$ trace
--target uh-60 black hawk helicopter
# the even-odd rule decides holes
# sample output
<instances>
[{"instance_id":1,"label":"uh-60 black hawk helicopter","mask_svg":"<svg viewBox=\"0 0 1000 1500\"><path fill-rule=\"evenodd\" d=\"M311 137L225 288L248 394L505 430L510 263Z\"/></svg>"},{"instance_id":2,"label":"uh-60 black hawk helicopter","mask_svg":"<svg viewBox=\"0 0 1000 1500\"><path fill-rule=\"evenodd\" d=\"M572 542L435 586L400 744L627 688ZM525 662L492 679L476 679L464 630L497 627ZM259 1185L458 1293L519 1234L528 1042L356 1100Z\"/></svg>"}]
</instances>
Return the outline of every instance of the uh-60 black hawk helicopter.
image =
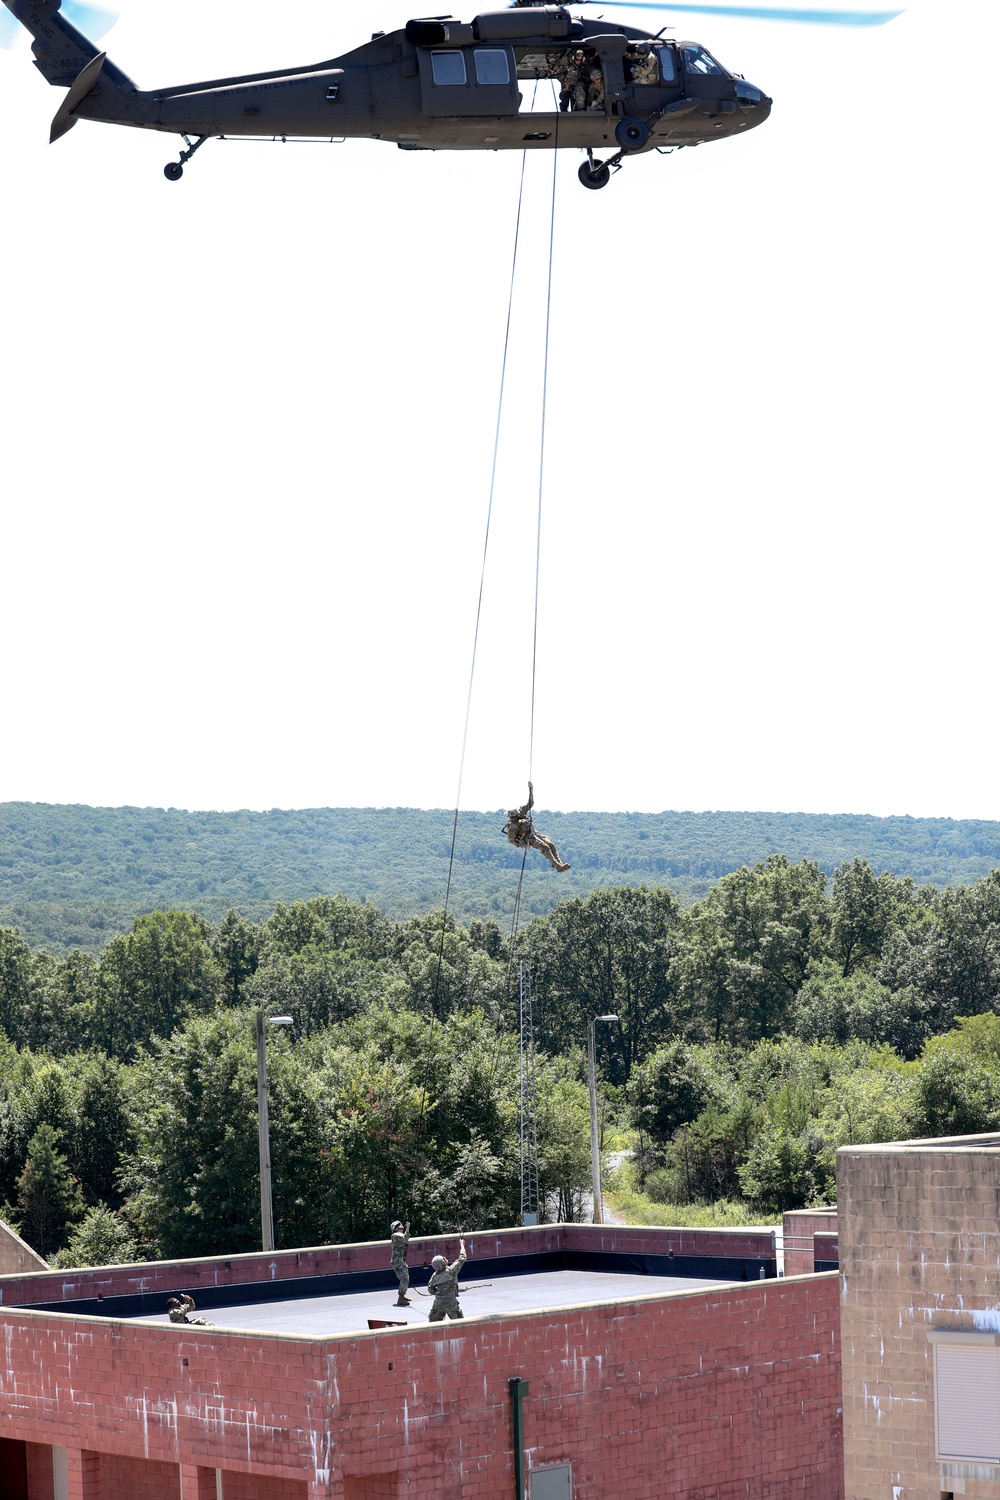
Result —
<instances>
[{"instance_id":1,"label":"uh-60 black hawk helicopter","mask_svg":"<svg viewBox=\"0 0 1000 1500\"><path fill-rule=\"evenodd\" d=\"M186 162L208 139L234 137L276 139L375 139L409 150L581 149L587 154L578 175L588 189L602 188L627 157L692 146L747 132L768 118L772 102L760 88L729 72L701 44L664 39L631 26L577 18L564 6L521 0L505 9L482 12L467 23L448 17L418 18L339 57L315 65L142 91L62 14L62 0L2 0L7 9L32 34L36 65L51 84L69 89L52 123L51 141L58 140L82 119L179 134L187 148L163 170L170 181L180 180ZM627 0L603 0L604 8L666 9L846 25L882 24L899 12L808 10L730 5L630 5ZM557 81L550 112L526 108L521 85L541 79ZM86 14L86 8L67 0L66 10ZM601 161L594 154L610 148L612 154Z\"/></svg>"}]
</instances>

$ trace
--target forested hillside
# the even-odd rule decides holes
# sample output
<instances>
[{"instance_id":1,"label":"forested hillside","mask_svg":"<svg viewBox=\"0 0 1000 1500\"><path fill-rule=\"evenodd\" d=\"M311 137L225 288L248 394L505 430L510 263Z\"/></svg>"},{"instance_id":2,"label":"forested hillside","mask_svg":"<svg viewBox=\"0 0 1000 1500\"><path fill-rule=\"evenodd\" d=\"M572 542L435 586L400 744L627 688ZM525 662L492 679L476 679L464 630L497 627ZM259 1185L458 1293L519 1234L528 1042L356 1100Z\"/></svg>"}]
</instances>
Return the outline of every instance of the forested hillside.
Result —
<instances>
[{"instance_id":1,"label":"forested hillside","mask_svg":"<svg viewBox=\"0 0 1000 1500\"><path fill-rule=\"evenodd\" d=\"M409 809L337 809L225 813L0 803L0 919L17 925L32 944L60 954L77 947L97 953L142 912L184 906L218 922L230 907L255 920L266 916L275 903L335 892L376 904L390 917L429 912L444 900L453 814ZM542 915L558 900L628 883L664 884L685 903L703 895L718 877L782 851L794 861L811 858L828 874L844 860L862 856L875 868L936 886L973 881L1000 865L1000 823L975 821L729 812L638 814L580 813L555 814L538 811L538 827L551 835L574 868L558 878L537 854L528 859L523 896L524 911ZM503 812L462 814L459 826L452 908L461 921L476 916L508 921L521 858L502 836Z\"/></svg>"},{"instance_id":2,"label":"forested hillside","mask_svg":"<svg viewBox=\"0 0 1000 1500\"><path fill-rule=\"evenodd\" d=\"M540 1058L539 1164L550 1213L578 1214L590 1169L584 1041L590 1017L616 1015L598 1028L603 1129L635 1147L631 1178L673 1221L693 1211L762 1218L830 1197L839 1144L1000 1128L1000 872L943 892L847 860L828 879L816 863L775 857L726 875L687 907L666 890L625 886L563 901L510 938L493 920L443 924L440 912L394 921L374 907L334 895L281 904L257 923L230 911L218 925L183 909L142 915L100 955L34 952L15 929L0 927L0 1210L41 1252L72 1266L126 1257L236 1252L258 1245L254 1012L291 1015L295 1029L270 1037L272 1150L277 1237L281 1247L384 1235L393 1216L412 1220L417 1233L512 1225L518 1212L518 1102L515 961L531 962Z\"/></svg>"}]
</instances>

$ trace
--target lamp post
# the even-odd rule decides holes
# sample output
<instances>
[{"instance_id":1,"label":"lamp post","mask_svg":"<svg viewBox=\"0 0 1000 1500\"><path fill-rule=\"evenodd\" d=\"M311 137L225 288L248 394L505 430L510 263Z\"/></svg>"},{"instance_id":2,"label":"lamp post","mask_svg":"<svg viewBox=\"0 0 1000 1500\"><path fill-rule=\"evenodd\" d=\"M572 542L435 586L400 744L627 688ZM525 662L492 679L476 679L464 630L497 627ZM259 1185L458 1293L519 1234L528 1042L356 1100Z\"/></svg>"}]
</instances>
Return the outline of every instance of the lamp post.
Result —
<instances>
[{"instance_id":1,"label":"lamp post","mask_svg":"<svg viewBox=\"0 0 1000 1500\"><path fill-rule=\"evenodd\" d=\"M289 1016L266 1017L264 1007L259 1007L256 1014L256 1028L260 1193L262 1246L266 1253L274 1250L274 1238L268 1110L266 1058L266 1025L291 1026L294 1022Z\"/></svg>"},{"instance_id":2,"label":"lamp post","mask_svg":"<svg viewBox=\"0 0 1000 1500\"><path fill-rule=\"evenodd\" d=\"M592 1171L593 1181L593 1223L603 1224L603 1205L597 1107L596 1078L595 1029L596 1021L616 1022L620 1019L615 1013L592 1018L588 1023L588 1082L590 1106Z\"/></svg>"}]
</instances>

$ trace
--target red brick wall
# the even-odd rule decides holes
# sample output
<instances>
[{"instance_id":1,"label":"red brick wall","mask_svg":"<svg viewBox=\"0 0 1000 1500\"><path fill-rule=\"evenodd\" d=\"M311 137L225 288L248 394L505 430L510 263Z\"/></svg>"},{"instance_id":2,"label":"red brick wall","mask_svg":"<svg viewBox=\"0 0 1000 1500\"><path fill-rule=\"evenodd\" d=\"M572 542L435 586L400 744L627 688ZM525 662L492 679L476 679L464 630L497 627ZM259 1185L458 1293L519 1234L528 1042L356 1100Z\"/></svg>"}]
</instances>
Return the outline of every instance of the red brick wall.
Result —
<instances>
[{"instance_id":1,"label":"red brick wall","mask_svg":"<svg viewBox=\"0 0 1000 1500\"><path fill-rule=\"evenodd\" d=\"M179 1475L177 1465L114 1454L103 1453L100 1457L99 1472L100 1500L164 1500L168 1496L173 1500L179 1496Z\"/></svg>"},{"instance_id":2,"label":"red brick wall","mask_svg":"<svg viewBox=\"0 0 1000 1500\"><path fill-rule=\"evenodd\" d=\"M141 1265L0 1277L0 1307L144 1293L163 1294L180 1289L192 1291L237 1283L276 1282L292 1278L389 1269L389 1244L380 1242L191 1261L145 1263ZM465 1236L470 1259L532 1254L563 1249L613 1251L631 1253L739 1256L769 1258L772 1252L770 1231L637 1228L550 1225L536 1228L493 1231ZM453 1260L459 1249L458 1237L431 1237L410 1240L410 1264L421 1265L440 1253Z\"/></svg>"},{"instance_id":3,"label":"red brick wall","mask_svg":"<svg viewBox=\"0 0 1000 1500\"><path fill-rule=\"evenodd\" d=\"M308 1487L306 1483L241 1473L225 1472L223 1476L223 1500L308 1500Z\"/></svg>"},{"instance_id":4,"label":"red brick wall","mask_svg":"<svg viewBox=\"0 0 1000 1500\"><path fill-rule=\"evenodd\" d=\"M786 1500L842 1500L838 1278L832 1275L789 1282L766 1281L556 1312L491 1317L322 1340L85 1319L10 1310L0 1313L0 1434L210 1468L250 1470L300 1484L286 1494L269 1480L259 1500L304 1500L322 1496L345 1497L344 1477L400 1475L399 1494L410 1500L501 1500L514 1489L508 1378L517 1375L531 1383L524 1405L527 1458L533 1467L572 1462L575 1500L603 1500L612 1493L633 1500ZM180 1488L175 1467L171 1500Z\"/></svg>"},{"instance_id":5,"label":"red brick wall","mask_svg":"<svg viewBox=\"0 0 1000 1500\"><path fill-rule=\"evenodd\" d=\"M836 1260L837 1215L835 1209L799 1210L785 1213L783 1221L784 1261L784 1275L789 1276L814 1273L816 1259ZM822 1237L824 1254L817 1246L817 1237Z\"/></svg>"},{"instance_id":6,"label":"red brick wall","mask_svg":"<svg viewBox=\"0 0 1000 1500\"><path fill-rule=\"evenodd\" d=\"M52 1455L52 1449L48 1444L28 1443L27 1448L29 1500L54 1500L54 1489Z\"/></svg>"}]
</instances>

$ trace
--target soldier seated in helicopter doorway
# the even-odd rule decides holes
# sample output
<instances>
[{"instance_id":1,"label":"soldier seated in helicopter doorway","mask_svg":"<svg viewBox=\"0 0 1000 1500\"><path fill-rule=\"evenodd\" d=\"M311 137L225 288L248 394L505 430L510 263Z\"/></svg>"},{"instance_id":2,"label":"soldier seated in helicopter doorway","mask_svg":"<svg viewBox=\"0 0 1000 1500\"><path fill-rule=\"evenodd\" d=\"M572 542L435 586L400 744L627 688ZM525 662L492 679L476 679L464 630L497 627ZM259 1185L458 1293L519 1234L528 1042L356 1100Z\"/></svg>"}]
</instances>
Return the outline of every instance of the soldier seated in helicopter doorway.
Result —
<instances>
[{"instance_id":1,"label":"soldier seated in helicopter doorway","mask_svg":"<svg viewBox=\"0 0 1000 1500\"><path fill-rule=\"evenodd\" d=\"M558 853L554 844L549 838L536 832L530 814L534 804L533 785L529 780L529 800L519 808L508 811L508 821L503 830L508 839L516 848L523 849L533 848L541 852L553 867L560 873L567 871L571 868L570 864L560 860Z\"/></svg>"},{"instance_id":2,"label":"soldier seated in helicopter doorway","mask_svg":"<svg viewBox=\"0 0 1000 1500\"><path fill-rule=\"evenodd\" d=\"M653 41L640 41L633 48L626 51L624 58L626 69L626 77L632 84L645 86L656 85L659 81L659 70Z\"/></svg>"}]
</instances>

